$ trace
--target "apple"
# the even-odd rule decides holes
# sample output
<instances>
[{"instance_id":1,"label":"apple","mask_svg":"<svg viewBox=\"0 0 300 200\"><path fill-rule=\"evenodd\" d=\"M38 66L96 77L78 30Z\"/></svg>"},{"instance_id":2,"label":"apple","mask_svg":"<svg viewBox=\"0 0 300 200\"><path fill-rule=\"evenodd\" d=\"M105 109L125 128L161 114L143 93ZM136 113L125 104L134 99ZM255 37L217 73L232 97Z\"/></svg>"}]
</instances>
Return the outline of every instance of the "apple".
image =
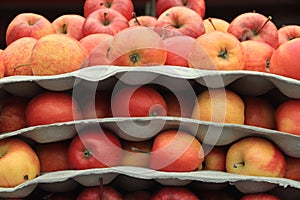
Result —
<instances>
[{"instance_id":1,"label":"apple","mask_svg":"<svg viewBox=\"0 0 300 200\"><path fill-rule=\"evenodd\" d=\"M144 85L140 87L129 86L125 86L120 88L114 92L112 94L111 106L113 117L136 117L159 116L167 116L167 106L165 101L161 94L155 89L150 86Z\"/></svg>"},{"instance_id":2,"label":"apple","mask_svg":"<svg viewBox=\"0 0 300 200\"><path fill-rule=\"evenodd\" d=\"M240 70L244 68L245 62L245 56L244 49L240 41L235 37L231 34L227 32L219 31L215 30L204 34L200 36L196 39L196 43L199 45L207 52L214 64L212 67L207 69L220 70ZM206 69L204 63L194 62L195 63L189 62L189 66L193 68ZM196 51L192 53L199 53ZM202 55L200 54L198 57ZM198 55L193 55L196 56Z\"/></svg>"},{"instance_id":3,"label":"apple","mask_svg":"<svg viewBox=\"0 0 300 200\"><path fill-rule=\"evenodd\" d=\"M273 47L268 44L264 42L252 40L247 40L240 43L244 46L245 60L245 64L243 69L246 70L258 71L263 72L269 72L269 68L270 60L275 50Z\"/></svg>"},{"instance_id":4,"label":"apple","mask_svg":"<svg viewBox=\"0 0 300 200\"><path fill-rule=\"evenodd\" d=\"M94 33L96 34L91 34L86 36L79 40L79 41L87 50L90 55L96 47L101 45L102 44L103 44L108 40L113 38L113 36L109 34L105 33Z\"/></svg>"},{"instance_id":5,"label":"apple","mask_svg":"<svg viewBox=\"0 0 300 200\"><path fill-rule=\"evenodd\" d=\"M23 37L16 40L9 45L4 49L2 54L0 58L0 63L1 69L3 68L5 69L4 74L4 76L23 75L32 75L31 62L32 50L35 45L36 45L37 41L38 40L32 37Z\"/></svg>"},{"instance_id":6,"label":"apple","mask_svg":"<svg viewBox=\"0 0 300 200\"><path fill-rule=\"evenodd\" d=\"M5 98L4 102L1 106L0 117L0 133L5 133L19 130L23 128L27 127L27 123L25 114L25 110L27 106L29 100L25 97L17 96L10 96L6 98Z\"/></svg>"},{"instance_id":7,"label":"apple","mask_svg":"<svg viewBox=\"0 0 300 200\"><path fill-rule=\"evenodd\" d=\"M4 187L6 188L10 187L14 187L29 180L33 179L40 175L40 163L38 158L32 147L23 140L19 138L10 137L0 140L0 163L1 167L0 176L0 187Z\"/></svg>"},{"instance_id":8,"label":"apple","mask_svg":"<svg viewBox=\"0 0 300 200\"><path fill-rule=\"evenodd\" d=\"M171 130L166 130L159 133L155 136L150 157L150 168L156 170L170 172L188 172L196 170L202 162L204 158L203 148L199 140L192 135L186 132L173 129L169 129Z\"/></svg>"},{"instance_id":9,"label":"apple","mask_svg":"<svg viewBox=\"0 0 300 200\"><path fill-rule=\"evenodd\" d=\"M254 12L247 12L239 15L232 20L229 25L227 32L232 34L241 41L250 40L262 41L267 43L274 48L278 47L279 38L278 40L278 30L275 24L271 21L272 19L271 17L267 17L262 14Z\"/></svg>"},{"instance_id":10,"label":"apple","mask_svg":"<svg viewBox=\"0 0 300 200\"><path fill-rule=\"evenodd\" d=\"M117 136L110 131L104 129L102 130L91 128L92 129L83 130L74 137L71 142L69 146L68 153L68 157L71 169L80 169L101 168L117 166L120 166L122 161L122 151L121 144Z\"/></svg>"},{"instance_id":11,"label":"apple","mask_svg":"<svg viewBox=\"0 0 300 200\"><path fill-rule=\"evenodd\" d=\"M25 111L26 120L28 126L33 126L49 124L63 122L72 121L80 118L81 116L79 109L76 102L72 97L72 96L65 92L45 91L32 98L29 102Z\"/></svg>"},{"instance_id":12,"label":"apple","mask_svg":"<svg viewBox=\"0 0 300 200\"><path fill-rule=\"evenodd\" d=\"M52 24L54 28L55 28L57 33L60 33L68 35L76 39L76 40L80 40L83 36L82 34L82 30L83 24L85 20L85 17L82 16L77 14L63 14L52 21Z\"/></svg>"},{"instance_id":13,"label":"apple","mask_svg":"<svg viewBox=\"0 0 300 200\"><path fill-rule=\"evenodd\" d=\"M57 34L52 34L44 36L38 40L32 51L32 55L31 60L32 64L30 65L33 73L33 75L41 76L46 75L56 75L70 72L75 71L80 69L84 63L85 59L87 58L88 54L87 50L81 45L79 41L75 39L70 36L64 34L60 34L56 33Z\"/></svg>"},{"instance_id":14,"label":"apple","mask_svg":"<svg viewBox=\"0 0 300 200\"><path fill-rule=\"evenodd\" d=\"M277 177L284 177L286 169L286 164L285 157L281 150L273 143L269 140L262 137L250 136L239 140L234 142L229 148L227 152L226 159L226 169L228 173L232 173L237 174L254 176Z\"/></svg>"},{"instance_id":15,"label":"apple","mask_svg":"<svg viewBox=\"0 0 300 200\"><path fill-rule=\"evenodd\" d=\"M209 18L205 18L203 21L204 27L205 27L205 31L206 33L212 31L216 30L221 31L227 32L227 30L229 26L229 22L225 20L220 18L210 17Z\"/></svg>"},{"instance_id":16,"label":"apple","mask_svg":"<svg viewBox=\"0 0 300 200\"><path fill-rule=\"evenodd\" d=\"M152 16L148 15L135 16L137 15L134 12L132 15L132 20L131 18L128 22L130 27L135 26L139 26L154 27L156 25L157 21L157 17Z\"/></svg>"},{"instance_id":17,"label":"apple","mask_svg":"<svg viewBox=\"0 0 300 200\"><path fill-rule=\"evenodd\" d=\"M153 140L138 141L134 141L124 140L120 143L122 143L123 152L122 163L123 166L133 166L140 167L149 168L149 162L150 154L152 147Z\"/></svg>"},{"instance_id":18,"label":"apple","mask_svg":"<svg viewBox=\"0 0 300 200\"><path fill-rule=\"evenodd\" d=\"M3 52L3 49L0 49L0 78L4 77L5 69L5 68L1 60L2 60L1 56Z\"/></svg>"},{"instance_id":19,"label":"apple","mask_svg":"<svg viewBox=\"0 0 300 200\"><path fill-rule=\"evenodd\" d=\"M191 118L199 120L216 122L217 123L225 123L240 124L244 124L245 115L244 117L245 107L244 102L240 96L232 90L219 88L214 89L206 89L198 94L194 108L192 113Z\"/></svg>"},{"instance_id":20,"label":"apple","mask_svg":"<svg viewBox=\"0 0 300 200\"><path fill-rule=\"evenodd\" d=\"M124 16L127 20L130 20L132 17L132 13L134 10L134 6L132 0L86 0L84 4L84 16L87 17L93 12L99 9L104 9L109 8L114 10L118 12Z\"/></svg>"},{"instance_id":21,"label":"apple","mask_svg":"<svg viewBox=\"0 0 300 200\"><path fill-rule=\"evenodd\" d=\"M151 196L152 196L151 192L148 190L137 190L135 191L127 192L124 194L123 195L123 200L142 200L140 199L147 200L151 200Z\"/></svg>"},{"instance_id":22,"label":"apple","mask_svg":"<svg viewBox=\"0 0 300 200\"><path fill-rule=\"evenodd\" d=\"M300 38L296 38L294 39L286 42L279 46L274 52L270 60L270 66L269 68L271 73L291 78L295 79L300 80L299 70L300 68L299 61L300 59L299 54L300 50L299 45L300 47Z\"/></svg>"},{"instance_id":23,"label":"apple","mask_svg":"<svg viewBox=\"0 0 300 200\"><path fill-rule=\"evenodd\" d=\"M115 10L106 8L102 8L104 9L99 9L95 11L88 16L86 18L82 28L83 34L84 37L90 34L99 33L106 33L112 35L114 35L120 31L124 29L129 27L129 24L127 19L121 14Z\"/></svg>"},{"instance_id":24,"label":"apple","mask_svg":"<svg viewBox=\"0 0 300 200\"><path fill-rule=\"evenodd\" d=\"M23 13L16 15L10 22L6 30L6 42L7 46L9 45L14 41L22 37L32 37L36 39L38 39L46 35L55 33L56 31L52 24L48 19L41 15L34 13Z\"/></svg>"},{"instance_id":25,"label":"apple","mask_svg":"<svg viewBox=\"0 0 300 200\"><path fill-rule=\"evenodd\" d=\"M203 163L199 167L198 169L201 170L205 170L222 171L226 171L226 156L228 148L228 146L217 146L205 145L209 148L202 147L204 148L204 154L205 154Z\"/></svg>"},{"instance_id":26,"label":"apple","mask_svg":"<svg viewBox=\"0 0 300 200\"><path fill-rule=\"evenodd\" d=\"M289 41L293 39L298 38L300 37L300 25L287 25L283 26L278 29L279 45L279 46L284 43L284 42Z\"/></svg>"},{"instance_id":27,"label":"apple","mask_svg":"<svg viewBox=\"0 0 300 200\"><path fill-rule=\"evenodd\" d=\"M245 97L243 98L245 106L245 125L247 125L265 128L270 129L276 129L275 114L275 107L267 100L261 97L255 96L252 97L248 96L250 97Z\"/></svg>"},{"instance_id":28,"label":"apple","mask_svg":"<svg viewBox=\"0 0 300 200\"><path fill-rule=\"evenodd\" d=\"M185 92L176 92L175 94L171 92L167 91L168 92L163 92L162 94L166 102L167 106L167 116L179 117L190 118L193 109L194 99L189 97Z\"/></svg>"},{"instance_id":29,"label":"apple","mask_svg":"<svg viewBox=\"0 0 300 200\"><path fill-rule=\"evenodd\" d=\"M111 44L113 39L113 36L105 33L95 33L97 34L93 34L85 36L80 42L86 47L89 52L89 54L87 58L83 67L86 67L100 65L110 65L109 54L111 48Z\"/></svg>"},{"instance_id":30,"label":"apple","mask_svg":"<svg viewBox=\"0 0 300 200\"><path fill-rule=\"evenodd\" d=\"M176 186L163 186L155 192L151 199L152 200L191 200L199 200L199 199L193 192L188 189L184 187Z\"/></svg>"},{"instance_id":31,"label":"apple","mask_svg":"<svg viewBox=\"0 0 300 200\"><path fill-rule=\"evenodd\" d=\"M293 180L300 181L300 158L293 157L289 156L286 155L286 170L284 178L292 179Z\"/></svg>"},{"instance_id":32,"label":"apple","mask_svg":"<svg viewBox=\"0 0 300 200\"><path fill-rule=\"evenodd\" d=\"M241 200L280 200L279 198L272 194L264 193L255 193L251 194L246 194L241 197Z\"/></svg>"},{"instance_id":33,"label":"apple","mask_svg":"<svg viewBox=\"0 0 300 200\"><path fill-rule=\"evenodd\" d=\"M189 53L191 52L194 47L196 43L196 39L192 37L188 36L172 36L174 37L170 37L163 40L165 49L167 50L167 58L165 64L166 65L189 67L188 61L189 57Z\"/></svg>"},{"instance_id":34,"label":"apple","mask_svg":"<svg viewBox=\"0 0 300 200\"><path fill-rule=\"evenodd\" d=\"M81 109L82 117L85 119L99 118L110 117L111 115L111 92L109 91L98 91L95 93L95 97L93 100L89 99L84 100L81 104L83 104Z\"/></svg>"},{"instance_id":35,"label":"apple","mask_svg":"<svg viewBox=\"0 0 300 200\"><path fill-rule=\"evenodd\" d=\"M159 31L169 30L174 32L174 34L180 35L184 35L196 38L205 33L205 29L203 23L203 19L198 13L191 9L183 6L176 6L170 8L166 10L158 17L157 22L155 26L156 30Z\"/></svg>"},{"instance_id":36,"label":"apple","mask_svg":"<svg viewBox=\"0 0 300 200\"><path fill-rule=\"evenodd\" d=\"M77 200L116 200L123 200L122 196L119 191L118 191L114 188L111 186L105 186L99 187L96 186L92 187L87 187L83 189L77 197Z\"/></svg>"},{"instance_id":37,"label":"apple","mask_svg":"<svg viewBox=\"0 0 300 200\"><path fill-rule=\"evenodd\" d=\"M68 152L69 140L65 140L63 141L59 141L48 143L37 143L34 148L38 157L40 161L40 171L43 172L51 172L70 169L70 167L68 159Z\"/></svg>"},{"instance_id":38,"label":"apple","mask_svg":"<svg viewBox=\"0 0 300 200\"><path fill-rule=\"evenodd\" d=\"M108 55L111 65L124 66L149 66L164 65L167 57L167 53L164 47L163 40L154 30L147 27L141 26L134 26L121 31L115 35L111 43L111 47Z\"/></svg>"},{"instance_id":39,"label":"apple","mask_svg":"<svg viewBox=\"0 0 300 200\"><path fill-rule=\"evenodd\" d=\"M203 0L158 0L156 3L156 14L159 16L166 10L172 7L179 6L184 6L193 10L199 14L202 18L204 18L206 9L206 2Z\"/></svg>"},{"instance_id":40,"label":"apple","mask_svg":"<svg viewBox=\"0 0 300 200\"><path fill-rule=\"evenodd\" d=\"M295 135L300 135L300 131L299 126L300 126L299 122L300 118L299 119L300 100L296 99L289 99L282 103L276 108L275 113L275 118L277 130L280 131Z\"/></svg>"}]
</instances>

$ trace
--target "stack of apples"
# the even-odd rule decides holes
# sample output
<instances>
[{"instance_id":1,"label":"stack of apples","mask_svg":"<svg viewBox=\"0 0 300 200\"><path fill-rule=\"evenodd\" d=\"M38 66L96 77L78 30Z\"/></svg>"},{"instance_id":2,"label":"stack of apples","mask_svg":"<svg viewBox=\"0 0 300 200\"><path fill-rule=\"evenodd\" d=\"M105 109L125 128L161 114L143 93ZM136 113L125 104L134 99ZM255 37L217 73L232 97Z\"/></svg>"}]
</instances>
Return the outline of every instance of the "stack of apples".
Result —
<instances>
[{"instance_id":1,"label":"stack of apples","mask_svg":"<svg viewBox=\"0 0 300 200\"><path fill-rule=\"evenodd\" d=\"M159 66L166 65L209 70L250 70L259 72L272 73L300 80L298 54L300 50L299 27L294 25L277 28L269 17L253 12L243 13L230 22L215 18L205 18L205 0L187 1L185 5L180 1L158 0L156 6L157 16L135 16L133 2L129 0L102 1L96 0L86 0L84 6L84 16L72 14L64 15L51 22L41 15L30 13L23 13L16 16L8 26L6 36L7 47L0 51L0 77L19 75L33 75L38 76L62 74L97 65L134 66ZM166 172L189 172L205 170L212 170L245 175L286 178L299 180L300 159L287 156L271 141L261 137L249 137L238 140L227 146L210 146L203 143L191 133L176 129L159 131L152 139L138 142L121 139L111 130L88 128L79 132L75 137L67 140L43 144L37 143L31 146L20 137L5 138L0 141L0 164L3 168L0 173L0 187L14 187L43 173L65 170L76 170L122 166L143 167ZM44 125L81 119L112 117L130 117L169 116L191 118L197 120L231 124L248 125L277 130L299 136L300 125L298 117L300 100L290 99L275 108L272 104L260 97L244 97L227 88L217 89L205 89L196 94L194 99L184 98L185 94L178 94L183 101L178 101L172 92L161 91L151 86L145 85L137 88L126 86L113 94L112 91L97 92L94 101L79 104L68 91L64 92L45 91L31 99L21 97L11 96L1 101L0 132L4 134L30 126ZM152 200L165 199L199 199L196 195L184 188L166 187L147 198ZM107 199L122 199L113 188L104 187L87 193L78 195L78 199L91 199L90 195L105 195L106 191L113 196ZM267 194L254 194L242 197L249 200Z\"/></svg>"}]
</instances>

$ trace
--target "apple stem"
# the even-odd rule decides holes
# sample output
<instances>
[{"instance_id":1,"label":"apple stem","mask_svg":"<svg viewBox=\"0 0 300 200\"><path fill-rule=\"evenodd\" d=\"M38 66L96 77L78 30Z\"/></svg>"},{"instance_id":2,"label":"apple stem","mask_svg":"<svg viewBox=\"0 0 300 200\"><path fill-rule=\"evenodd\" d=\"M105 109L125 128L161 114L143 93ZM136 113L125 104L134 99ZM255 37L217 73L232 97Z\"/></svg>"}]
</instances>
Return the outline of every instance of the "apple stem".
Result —
<instances>
[{"instance_id":1,"label":"apple stem","mask_svg":"<svg viewBox=\"0 0 300 200\"><path fill-rule=\"evenodd\" d=\"M62 32L63 34L67 34L67 24L63 24L62 28Z\"/></svg>"},{"instance_id":2,"label":"apple stem","mask_svg":"<svg viewBox=\"0 0 300 200\"><path fill-rule=\"evenodd\" d=\"M133 11L132 16L132 17L139 26L141 25L138 19L137 18L135 11L134 13Z\"/></svg>"},{"instance_id":3,"label":"apple stem","mask_svg":"<svg viewBox=\"0 0 300 200\"><path fill-rule=\"evenodd\" d=\"M149 153L151 152L144 151L140 149L135 147L131 147L131 150L136 152L143 153Z\"/></svg>"},{"instance_id":4,"label":"apple stem","mask_svg":"<svg viewBox=\"0 0 300 200\"><path fill-rule=\"evenodd\" d=\"M104 26L109 25L108 13L106 12L104 12L104 23L102 24L106 25Z\"/></svg>"},{"instance_id":5,"label":"apple stem","mask_svg":"<svg viewBox=\"0 0 300 200\"><path fill-rule=\"evenodd\" d=\"M186 5L188 0L184 0L182 1L183 5Z\"/></svg>"},{"instance_id":6,"label":"apple stem","mask_svg":"<svg viewBox=\"0 0 300 200\"><path fill-rule=\"evenodd\" d=\"M99 191L99 196L100 198L98 199L103 200L104 199L103 195L104 191L103 186L103 179L101 176L98 181L99 181L99 188L100 186Z\"/></svg>"},{"instance_id":7,"label":"apple stem","mask_svg":"<svg viewBox=\"0 0 300 200\"><path fill-rule=\"evenodd\" d=\"M216 29L216 28L212 20L213 19L209 17L208 20L211 24L213 27L215 31Z\"/></svg>"},{"instance_id":8,"label":"apple stem","mask_svg":"<svg viewBox=\"0 0 300 200\"><path fill-rule=\"evenodd\" d=\"M240 165L244 166L246 164L243 162L237 162L239 163L234 163L233 167L236 168L238 168L239 164Z\"/></svg>"},{"instance_id":9,"label":"apple stem","mask_svg":"<svg viewBox=\"0 0 300 200\"><path fill-rule=\"evenodd\" d=\"M262 26L256 31L256 34L258 34L265 26L268 22L272 20L272 18L273 17L269 16Z\"/></svg>"},{"instance_id":10,"label":"apple stem","mask_svg":"<svg viewBox=\"0 0 300 200\"><path fill-rule=\"evenodd\" d=\"M172 26L172 24L167 24L163 26L162 29L162 36L161 34L162 39L165 39L165 29L170 26Z\"/></svg>"}]
</instances>

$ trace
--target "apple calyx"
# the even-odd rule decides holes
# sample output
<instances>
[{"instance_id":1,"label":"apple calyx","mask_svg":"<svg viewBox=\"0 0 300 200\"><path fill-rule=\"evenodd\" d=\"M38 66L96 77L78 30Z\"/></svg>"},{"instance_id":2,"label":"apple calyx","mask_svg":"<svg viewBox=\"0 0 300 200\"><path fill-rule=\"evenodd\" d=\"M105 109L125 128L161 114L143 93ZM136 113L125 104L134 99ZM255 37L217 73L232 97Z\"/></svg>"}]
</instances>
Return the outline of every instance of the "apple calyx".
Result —
<instances>
[{"instance_id":1,"label":"apple calyx","mask_svg":"<svg viewBox=\"0 0 300 200\"><path fill-rule=\"evenodd\" d=\"M272 18L273 17L269 16L268 17L264 23L255 33L256 35L260 33L260 32L265 26L268 22L272 20Z\"/></svg>"},{"instance_id":2,"label":"apple calyx","mask_svg":"<svg viewBox=\"0 0 300 200\"><path fill-rule=\"evenodd\" d=\"M88 159L93 156L93 154L91 150L85 148L83 152L83 154L84 158Z\"/></svg>"},{"instance_id":3,"label":"apple calyx","mask_svg":"<svg viewBox=\"0 0 300 200\"><path fill-rule=\"evenodd\" d=\"M223 50L222 48L219 52L218 57L222 58L223 59L228 59L229 55L227 50L225 47Z\"/></svg>"},{"instance_id":4,"label":"apple calyx","mask_svg":"<svg viewBox=\"0 0 300 200\"><path fill-rule=\"evenodd\" d=\"M130 61L134 64L138 63L140 60L140 58L139 54L134 52L135 53L130 54L129 59L130 57Z\"/></svg>"},{"instance_id":5,"label":"apple calyx","mask_svg":"<svg viewBox=\"0 0 300 200\"><path fill-rule=\"evenodd\" d=\"M234 163L233 167L236 168L238 168L240 165L245 166L245 164L242 160L241 162L235 163Z\"/></svg>"},{"instance_id":6,"label":"apple calyx","mask_svg":"<svg viewBox=\"0 0 300 200\"><path fill-rule=\"evenodd\" d=\"M141 25L138 19L137 18L135 11L134 13L133 11L132 16L132 17L139 26Z\"/></svg>"},{"instance_id":7,"label":"apple calyx","mask_svg":"<svg viewBox=\"0 0 300 200\"><path fill-rule=\"evenodd\" d=\"M214 29L215 30L217 30L213 22L211 17L209 17L208 20Z\"/></svg>"}]
</instances>

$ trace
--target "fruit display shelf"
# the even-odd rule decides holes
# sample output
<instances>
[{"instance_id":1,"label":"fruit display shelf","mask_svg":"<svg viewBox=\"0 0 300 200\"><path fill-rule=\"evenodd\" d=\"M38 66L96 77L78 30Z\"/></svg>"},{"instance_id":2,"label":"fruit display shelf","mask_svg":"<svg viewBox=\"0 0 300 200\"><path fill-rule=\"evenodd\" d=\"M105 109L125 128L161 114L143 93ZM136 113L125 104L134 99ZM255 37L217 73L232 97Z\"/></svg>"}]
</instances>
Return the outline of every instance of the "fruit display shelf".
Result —
<instances>
[{"instance_id":1,"label":"fruit display shelf","mask_svg":"<svg viewBox=\"0 0 300 200\"><path fill-rule=\"evenodd\" d=\"M109 66L93 66L65 74L50 76L13 76L0 79L1 95L9 94L33 97L42 91L70 91L74 94L80 94L81 88L92 87L94 91L108 89L112 90L120 82L135 86L143 84L162 84L176 91L201 88L216 88L223 87L230 88L243 95L257 96L266 94L273 91L281 98L299 98L300 81L268 73L247 71L225 71L203 70L171 66L128 67ZM103 178L103 184L109 184L115 182L119 183L119 187L124 187L124 182L131 182L130 186L132 190L144 188L150 188L157 184L169 186L190 186L197 189L208 188L216 188L221 189L230 185L242 193L273 192L285 199L289 200L298 199L300 188L299 181L282 178L263 177L240 175L214 171L204 170L189 172L166 172L138 167L117 166L107 168L76 170L66 170L54 172L43 173L38 177L11 188L0 188L0 198L22 198L29 195L38 188L53 192L59 192L73 189L79 186L94 186L99 185L99 178ZM246 125L230 124L223 124L192 119L167 116L135 118L118 117L91 119L82 119L73 121L28 127L15 131L1 134L0 139L19 136L33 143L47 143L71 139L76 135L78 131L94 125L111 130L120 138L131 141L141 141L153 138L160 130L175 129L182 129L196 136L202 143L220 146L230 144L242 138L250 136L258 136L266 138L273 142L287 155L300 158L300 137L280 131ZM209 137L211 132L218 133L215 137Z\"/></svg>"}]
</instances>

